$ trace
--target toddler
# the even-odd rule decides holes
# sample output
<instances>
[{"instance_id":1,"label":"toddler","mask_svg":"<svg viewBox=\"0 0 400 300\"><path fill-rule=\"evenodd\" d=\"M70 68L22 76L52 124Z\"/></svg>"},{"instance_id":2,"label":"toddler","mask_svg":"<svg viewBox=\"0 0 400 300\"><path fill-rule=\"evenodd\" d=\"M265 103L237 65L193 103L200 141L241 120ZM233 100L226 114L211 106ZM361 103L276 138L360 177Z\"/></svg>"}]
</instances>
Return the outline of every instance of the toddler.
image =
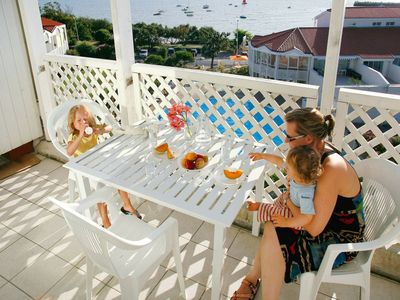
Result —
<instances>
[{"instance_id":1,"label":"toddler","mask_svg":"<svg viewBox=\"0 0 400 300\"><path fill-rule=\"evenodd\" d=\"M98 136L111 131L112 127L109 125L97 125L93 116L86 106L82 105L75 105L70 110L68 116L68 129L70 134L68 138L67 155L76 157L80 155L98 144ZM142 219L142 217L138 211L131 204L128 193L124 191L118 190L123 203L120 211L126 215L134 215L140 219ZM111 226L111 223L108 216L107 207L105 203L98 203L98 207L101 218L102 219L103 227L107 228Z\"/></svg>"},{"instance_id":2,"label":"toddler","mask_svg":"<svg viewBox=\"0 0 400 300\"><path fill-rule=\"evenodd\" d=\"M279 200L272 204L256 202L252 200L247 200L247 206L249 211L257 211L257 219L261 222L272 221L276 227L289 227L299 229L309 223L310 223L315 213L313 201L317 178L322 174L322 168L320 162L320 155L313 149L307 146L300 146L290 150L286 159L286 165L284 159L276 155L259 153L250 153L250 158L253 160L265 159L281 168L286 167L287 174L289 182L290 199L294 205L300 207L300 214L294 217L286 204L285 193Z\"/></svg>"}]
</instances>

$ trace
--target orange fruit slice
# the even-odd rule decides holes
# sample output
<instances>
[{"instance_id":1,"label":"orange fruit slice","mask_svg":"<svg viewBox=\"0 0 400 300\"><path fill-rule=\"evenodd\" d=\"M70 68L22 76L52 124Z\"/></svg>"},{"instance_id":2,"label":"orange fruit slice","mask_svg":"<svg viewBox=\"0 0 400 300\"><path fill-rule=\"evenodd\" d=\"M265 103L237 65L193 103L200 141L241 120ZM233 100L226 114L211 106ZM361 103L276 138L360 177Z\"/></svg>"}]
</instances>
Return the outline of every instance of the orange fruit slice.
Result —
<instances>
[{"instance_id":1,"label":"orange fruit slice","mask_svg":"<svg viewBox=\"0 0 400 300\"><path fill-rule=\"evenodd\" d=\"M196 160L197 158L197 154L194 152L189 152L185 155L185 159L192 161Z\"/></svg>"},{"instance_id":2,"label":"orange fruit slice","mask_svg":"<svg viewBox=\"0 0 400 300\"><path fill-rule=\"evenodd\" d=\"M224 169L224 174L227 178L232 179L236 179L240 177L243 173L243 170L239 169L230 168L228 169Z\"/></svg>"},{"instance_id":3,"label":"orange fruit slice","mask_svg":"<svg viewBox=\"0 0 400 300\"><path fill-rule=\"evenodd\" d=\"M175 157L171 149L169 147L167 150L167 155L168 159L172 159L175 158Z\"/></svg>"},{"instance_id":4,"label":"orange fruit slice","mask_svg":"<svg viewBox=\"0 0 400 300\"><path fill-rule=\"evenodd\" d=\"M154 149L156 153L161 154L165 153L168 149L168 144L166 143L164 143L158 146Z\"/></svg>"}]
</instances>

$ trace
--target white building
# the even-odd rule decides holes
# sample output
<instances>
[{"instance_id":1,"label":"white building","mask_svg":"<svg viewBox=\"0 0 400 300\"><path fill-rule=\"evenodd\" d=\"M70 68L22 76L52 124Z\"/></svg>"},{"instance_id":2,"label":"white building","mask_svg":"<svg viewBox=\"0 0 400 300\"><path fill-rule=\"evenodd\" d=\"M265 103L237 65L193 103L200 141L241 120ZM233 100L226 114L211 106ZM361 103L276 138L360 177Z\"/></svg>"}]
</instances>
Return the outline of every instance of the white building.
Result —
<instances>
[{"instance_id":1,"label":"white building","mask_svg":"<svg viewBox=\"0 0 400 300\"><path fill-rule=\"evenodd\" d=\"M400 85L400 8L390 9L391 14L379 8L379 12L385 12L390 18L381 18L381 25L390 22L391 26L348 26L343 29L342 41L338 71L337 85L349 85L361 87L367 86L374 91L389 92L400 94ZM249 46L249 70L250 76L313 84L322 86L324 72L327 41L329 28L321 26L329 21L330 12L326 11L315 18L320 27L295 28L263 36L254 36ZM375 16L370 21L376 19L376 13L367 14L368 11L375 12L376 7L362 8L363 14ZM353 8L346 8L346 16L355 16L355 14L349 14L348 10L353 11ZM395 13L399 14L398 18L392 18ZM345 20L355 20L348 18Z\"/></svg>"},{"instance_id":2,"label":"white building","mask_svg":"<svg viewBox=\"0 0 400 300\"><path fill-rule=\"evenodd\" d=\"M347 7L345 12L344 27L381 27L400 26L400 6L398 7ZM329 9L317 15L314 19L314 25L317 27L328 27L330 19L331 10Z\"/></svg>"},{"instance_id":3,"label":"white building","mask_svg":"<svg viewBox=\"0 0 400 300\"><path fill-rule=\"evenodd\" d=\"M41 17L46 46L47 52L51 52L55 54L65 54L68 49L69 49L68 44L67 32L66 25L56 21L42 17Z\"/></svg>"}]
</instances>

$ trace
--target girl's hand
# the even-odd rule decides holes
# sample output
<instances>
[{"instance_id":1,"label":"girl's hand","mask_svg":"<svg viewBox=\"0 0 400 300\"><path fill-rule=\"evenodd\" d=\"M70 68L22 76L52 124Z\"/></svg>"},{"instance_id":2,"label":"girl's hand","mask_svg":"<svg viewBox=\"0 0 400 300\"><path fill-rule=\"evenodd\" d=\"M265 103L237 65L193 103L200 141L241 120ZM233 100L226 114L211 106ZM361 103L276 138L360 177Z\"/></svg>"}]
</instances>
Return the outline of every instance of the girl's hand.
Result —
<instances>
[{"instance_id":1,"label":"girl's hand","mask_svg":"<svg viewBox=\"0 0 400 300\"><path fill-rule=\"evenodd\" d=\"M251 160L256 161L262 159L264 159L264 155L261 153L251 152L253 153L249 153L249 156Z\"/></svg>"},{"instance_id":2,"label":"girl's hand","mask_svg":"<svg viewBox=\"0 0 400 300\"><path fill-rule=\"evenodd\" d=\"M85 130L88 126L89 128L89 125L85 123L83 123L79 125L79 128L77 128L79 131L79 136L83 137L85 134Z\"/></svg>"},{"instance_id":3,"label":"girl's hand","mask_svg":"<svg viewBox=\"0 0 400 300\"><path fill-rule=\"evenodd\" d=\"M274 226L277 227L289 227L288 220L288 219L280 215L272 215L271 220Z\"/></svg>"}]
</instances>

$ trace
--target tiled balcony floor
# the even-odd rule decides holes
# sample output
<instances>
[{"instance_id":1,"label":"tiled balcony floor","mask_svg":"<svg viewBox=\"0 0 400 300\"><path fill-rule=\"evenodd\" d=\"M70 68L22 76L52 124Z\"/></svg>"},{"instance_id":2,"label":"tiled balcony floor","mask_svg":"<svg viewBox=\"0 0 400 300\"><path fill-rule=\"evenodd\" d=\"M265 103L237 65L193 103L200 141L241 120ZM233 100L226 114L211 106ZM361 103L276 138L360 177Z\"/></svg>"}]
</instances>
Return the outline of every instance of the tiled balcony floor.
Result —
<instances>
[{"instance_id":1,"label":"tiled balcony floor","mask_svg":"<svg viewBox=\"0 0 400 300\"><path fill-rule=\"evenodd\" d=\"M68 199L67 181L67 172L58 161L43 158L42 162L30 169L1 181L0 182L0 299L85 299L85 261L84 256L58 210L47 201L46 197L50 195L62 200ZM155 205L150 202L135 200L146 221L158 226L169 216L173 216L179 221L180 241L188 299L210 299L211 266L212 256L212 237L210 225L195 219ZM240 281L249 269L259 239L251 235L249 231L233 226L227 232L225 265L223 271L223 294L225 299L240 285ZM165 261L154 273L142 289L140 299L177 299L179 292L176 273L169 260ZM98 273L93 280L95 299L120 299L120 288L116 279L105 273ZM374 275L371 284L371 299L397 299L400 292L400 284ZM318 299L358 299L359 291L357 287L324 284L320 290ZM281 299L297 299L300 287L296 284L284 285ZM262 299L259 292L256 299Z\"/></svg>"}]
</instances>

